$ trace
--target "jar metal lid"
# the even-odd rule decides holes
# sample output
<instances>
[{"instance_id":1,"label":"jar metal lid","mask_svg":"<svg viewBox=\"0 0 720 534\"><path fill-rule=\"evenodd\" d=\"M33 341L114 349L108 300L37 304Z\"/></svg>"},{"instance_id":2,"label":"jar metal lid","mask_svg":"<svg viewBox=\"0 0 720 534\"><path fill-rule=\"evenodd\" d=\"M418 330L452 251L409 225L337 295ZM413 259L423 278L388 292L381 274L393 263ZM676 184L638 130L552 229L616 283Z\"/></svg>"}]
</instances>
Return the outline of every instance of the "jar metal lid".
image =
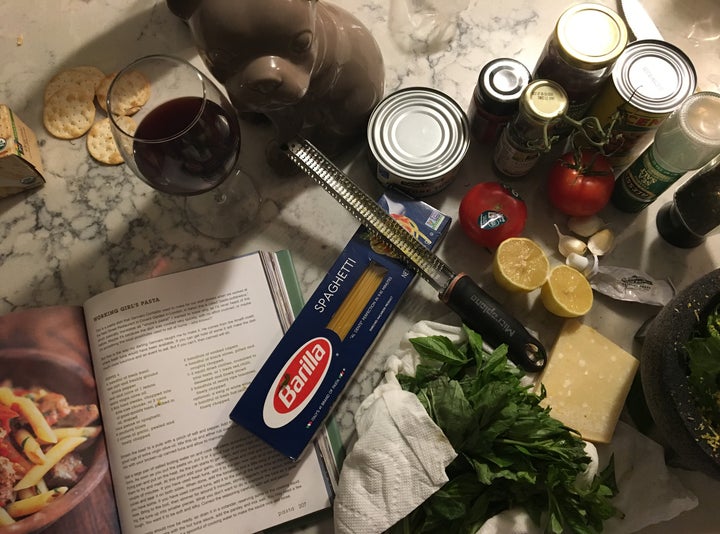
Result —
<instances>
[{"instance_id":1,"label":"jar metal lid","mask_svg":"<svg viewBox=\"0 0 720 534\"><path fill-rule=\"evenodd\" d=\"M430 88L410 87L394 92L383 99L374 109L369 119L367 137L369 149L379 165L391 173L409 180L430 180L443 177L457 168L463 159L469 147L469 125L465 113L455 101L446 94Z\"/></svg>"},{"instance_id":2,"label":"jar metal lid","mask_svg":"<svg viewBox=\"0 0 720 534\"><path fill-rule=\"evenodd\" d=\"M620 97L641 111L660 114L672 112L689 96L695 91L697 80L695 68L686 54L670 43L656 40L642 40L631 43L621 55L614 66L612 76L615 87Z\"/></svg>"},{"instance_id":3,"label":"jar metal lid","mask_svg":"<svg viewBox=\"0 0 720 534\"><path fill-rule=\"evenodd\" d=\"M627 46L628 40L628 29L622 18L610 8L600 4L585 3L572 6L561 15L556 25L555 35L559 45L559 52L565 61L579 68L590 70L596 70L608 65L615 61Z\"/></svg>"},{"instance_id":4,"label":"jar metal lid","mask_svg":"<svg viewBox=\"0 0 720 534\"><path fill-rule=\"evenodd\" d=\"M528 84L523 93L520 100L520 108L522 112L532 119L541 122L550 122L560 117L567 112L569 104L567 93L559 84L551 80L540 79L532 81Z\"/></svg>"},{"instance_id":5,"label":"jar metal lid","mask_svg":"<svg viewBox=\"0 0 720 534\"><path fill-rule=\"evenodd\" d=\"M486 109L491 113L502 116L511 114L517 110L520 96L530 80L531 76L530 72L524 64L512 58L498 58L487 63L481 70L478 78L477 89Z\"/></svg>"}]
</instances>

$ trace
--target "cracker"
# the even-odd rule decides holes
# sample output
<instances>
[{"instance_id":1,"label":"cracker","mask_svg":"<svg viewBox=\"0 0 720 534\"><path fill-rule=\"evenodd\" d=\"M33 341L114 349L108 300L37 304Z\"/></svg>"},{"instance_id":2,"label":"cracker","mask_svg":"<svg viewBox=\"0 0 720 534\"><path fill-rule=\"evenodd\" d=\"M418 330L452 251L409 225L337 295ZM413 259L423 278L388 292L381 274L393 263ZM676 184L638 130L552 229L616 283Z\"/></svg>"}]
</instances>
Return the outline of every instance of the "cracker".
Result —
<instances>
[{"instance_id":1,"label":"cracker","mask_svg":"<svg viewBox=\"0 0 720 534\"><path fill-rule=\"evenodd\" d=\"M91 156L99 162L111 165L122 164L124 160L115 142L112 132L110 119L106 117L94 123L89 132L87 139L87 148ZM121 128L126 132L133 135L137 126L135 122L131 117L125 116L117 116L116 121Z\"/></svg>"},{"instance_id":2,"label":"cracker","mask_svg":"<svg viewBox=\"0 0 720 534\"><path fill-rule=\"evenodd\" d=\"M78 92L87 93L90 100L92 100L96 89L100 82L106 76L101 70L93 66L79 66L63 70L54 75L45 87L44 98L45 102L56 92L60 89L70 86L75 87Z\"/></svg>"},{"instance_id":3,"label":"cracker","mask_svg":"<svg viewBox=\"0 0 720 534\"><path fill-rule=\"evenodd\" d=\"M93 101L87 99L87 94L71 85L62 87L53 93L45 104L43 111L43 122L45 127L53 136L63 139L74 139L80 137L88 131L92 125L95 117L95 106Z\"/></svg>"},{"instance_id":4,"label":"cracker","mask_svg":"<svg viewBox=\"0 0 720 534\"><path fill-rule=\"evenodd\" d=\"M131 115L135 113L148 101L150 94L150 84L146 77L138 71L132 71L125 74L114 86L114 91L115 99L112 111L114 115ZM102 80L96 91L96 97L99 105L103 110L107 112L106 100L109 88L118 73L111 73Z\"/></svg>"}]
</instances>

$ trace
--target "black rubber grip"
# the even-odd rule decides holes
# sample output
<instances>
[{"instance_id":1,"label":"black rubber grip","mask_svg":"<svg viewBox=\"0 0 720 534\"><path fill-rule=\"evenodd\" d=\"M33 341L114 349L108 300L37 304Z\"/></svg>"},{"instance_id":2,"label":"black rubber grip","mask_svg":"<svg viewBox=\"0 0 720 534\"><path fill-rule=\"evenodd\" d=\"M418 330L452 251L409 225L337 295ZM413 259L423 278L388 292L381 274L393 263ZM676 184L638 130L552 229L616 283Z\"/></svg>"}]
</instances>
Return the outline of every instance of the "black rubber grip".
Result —
<instances>
[{"instance_id":1,"label":"black rubber grip","mask_svg":"<svg viewBox=\"0 0 720 534\"><path fill-rule=\"evenodd\" d=\"M494 347L504 343L508 345L508 356L510 360L525 370L531 372L537 372L544 368L547 358L546 352L542 344L526 330L522 324L510 314L493 298L483 290L467 275L461 273L455 277L445 292L440 295L441 300L447 304L462 320L468 327L480 334L485 342Z\"/></svg>"}]
</instances>

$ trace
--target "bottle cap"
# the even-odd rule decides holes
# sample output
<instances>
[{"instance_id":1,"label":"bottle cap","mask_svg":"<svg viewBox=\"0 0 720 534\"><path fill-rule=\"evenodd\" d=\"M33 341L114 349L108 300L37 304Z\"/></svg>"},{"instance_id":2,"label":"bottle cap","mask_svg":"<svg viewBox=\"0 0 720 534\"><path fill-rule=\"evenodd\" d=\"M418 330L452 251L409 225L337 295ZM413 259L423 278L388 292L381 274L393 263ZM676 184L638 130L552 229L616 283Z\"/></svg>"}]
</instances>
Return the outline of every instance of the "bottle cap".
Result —
<instances>
[{"instance_id":1,"label":"bottle cap","mask_svg":"<svg viewBox=\"0 0 720 534\"><path fill-rule=\"evenodd\" d=\"M557 83L553 81L540 79L530 82L525 89L520 100L520 108L522 112L532 119L539 122L550 122L559 118L567 112L569 103L567 94L563 88Z\"/></svg>"},{"instance_id":2,"label":"bottle cap","mask_svg":"<svg viewBox=\"0 0 720 534\"><path fill-rule=\"evenodd\" d=\"M510 58L500 58L491 61L483 67L478 77L477 90L486 110L490 113L500 116L510 115L517 111L519 98L530 80L531 75L527 67L518 61Z\"/></svg>"},{"instance_id":3,"label":"bottle cap","mask_svg":"<svg viewBox=\"0 0 720 534\"><path fill-rule=\"evenodd\" d=\"M690 96L678 109L680 127L687 132L697 150L707 154L703 165L707 163L720 153L720 94L709 91L702 91Z\"/></svg>"}]
</instances>

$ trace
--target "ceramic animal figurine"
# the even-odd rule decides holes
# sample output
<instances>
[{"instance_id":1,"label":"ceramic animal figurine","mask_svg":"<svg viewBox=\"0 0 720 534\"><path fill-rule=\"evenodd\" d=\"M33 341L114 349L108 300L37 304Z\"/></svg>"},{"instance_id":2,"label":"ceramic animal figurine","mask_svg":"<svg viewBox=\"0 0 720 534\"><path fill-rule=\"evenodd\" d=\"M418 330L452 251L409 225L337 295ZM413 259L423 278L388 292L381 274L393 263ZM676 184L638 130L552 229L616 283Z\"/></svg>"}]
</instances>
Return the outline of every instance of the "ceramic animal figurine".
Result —
<instances>
[{"instance_id":1,"label":"ceramic animal figurine","mask_svg":"<svg viewBox=\"0 0 720 534\"><path fill-rule=\"evenodd\" d=\"M382 98L384 86L384 64L379 46L366 27L354 16L342 8L320 0L166 0L172 13L187 21L200 56L212 74L226 89L233 104L242 116L248 112L267 116L276 127L277 141L283 143L300 133L328 154L336 153L351 140L365 133L368 118L375 104Z\"/></svg>"}]
</instances>

